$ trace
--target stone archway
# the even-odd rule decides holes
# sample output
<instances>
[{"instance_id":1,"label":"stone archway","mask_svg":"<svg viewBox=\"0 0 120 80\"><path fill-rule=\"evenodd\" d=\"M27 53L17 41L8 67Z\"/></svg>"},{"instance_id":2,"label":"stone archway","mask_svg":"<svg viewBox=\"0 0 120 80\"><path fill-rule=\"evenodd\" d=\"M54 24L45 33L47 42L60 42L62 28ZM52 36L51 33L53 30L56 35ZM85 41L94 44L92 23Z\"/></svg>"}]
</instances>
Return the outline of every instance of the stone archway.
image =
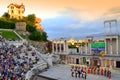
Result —
<instances>
[{"instance_id":1,"label":"stone archway","mask_svg":"<svg viewBox=\"0 0 120 80\"><path fill-rule=\"evenodd\" d=\"M99 58L93 57L90 59L90 66L97 67L99 65L101 65L101 60Z\"/></svg>"}]
</instances>

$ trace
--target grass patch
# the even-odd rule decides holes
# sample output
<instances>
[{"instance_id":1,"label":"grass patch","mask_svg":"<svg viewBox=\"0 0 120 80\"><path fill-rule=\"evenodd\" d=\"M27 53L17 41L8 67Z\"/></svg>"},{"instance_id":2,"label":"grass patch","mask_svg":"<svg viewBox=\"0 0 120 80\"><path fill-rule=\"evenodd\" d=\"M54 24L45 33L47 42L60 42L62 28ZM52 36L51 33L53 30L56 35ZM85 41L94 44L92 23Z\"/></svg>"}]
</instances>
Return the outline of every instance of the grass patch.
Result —
<instances>
[{"instance_id":1,"label":"grass patch","mask_svg":"<svg viewBox=\"0 0 120 80\"><path fill-rule=\"evenodd\" d=\"M7 39L5 40L10 40L10 39L14 40L21 39L12 31L8 31L0 30L0 32L3 38Z\"/></svg>"}]
</instances>

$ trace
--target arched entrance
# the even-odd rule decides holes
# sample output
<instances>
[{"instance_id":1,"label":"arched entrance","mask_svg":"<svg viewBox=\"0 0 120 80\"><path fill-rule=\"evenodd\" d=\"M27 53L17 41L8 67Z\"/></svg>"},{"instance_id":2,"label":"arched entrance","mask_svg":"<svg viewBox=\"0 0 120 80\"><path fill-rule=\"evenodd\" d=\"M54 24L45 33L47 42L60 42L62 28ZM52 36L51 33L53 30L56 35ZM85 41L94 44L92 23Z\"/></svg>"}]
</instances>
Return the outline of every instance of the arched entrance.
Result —
<instances>
[{"instance_id":1,"label":"arched entrance","mask_svg":"<svg viewBox=\"0 0 120 80\"><path fill-rule=\"evenodd\" d=\"M97 67L101 65L101 60L98 58L93 57L93 58L90 59L90 66Z\"/></svg>"}]
</instances>

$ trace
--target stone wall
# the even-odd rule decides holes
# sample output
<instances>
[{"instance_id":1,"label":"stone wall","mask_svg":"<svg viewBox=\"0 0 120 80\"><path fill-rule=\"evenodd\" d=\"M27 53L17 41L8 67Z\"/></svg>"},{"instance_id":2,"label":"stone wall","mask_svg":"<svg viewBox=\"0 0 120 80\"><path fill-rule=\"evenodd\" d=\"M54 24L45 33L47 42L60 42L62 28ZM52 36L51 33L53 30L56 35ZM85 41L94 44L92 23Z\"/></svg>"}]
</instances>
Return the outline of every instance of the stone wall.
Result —
<instances>
[{"instance_id":1,"label":"stone wall","mask_svg":"<svg viewBox=\"0 0 120 80\"><path fill-rule=\"evenodd\" d=\"M24 22L17 22L16 21L15 26L16 31L26 31L26 23Z\"/></svg>"},{"instance_id":2,"label":"stone wall","mask_svg":"<svg viewBox=\"0 0 120 80\"><path fill-rule=\"evenodd\" d=\"M30 45L34 46L40 53L46 53L46 43L45 42L41 42L33 41L29 40Z\"/></svg>"}]
</instances>

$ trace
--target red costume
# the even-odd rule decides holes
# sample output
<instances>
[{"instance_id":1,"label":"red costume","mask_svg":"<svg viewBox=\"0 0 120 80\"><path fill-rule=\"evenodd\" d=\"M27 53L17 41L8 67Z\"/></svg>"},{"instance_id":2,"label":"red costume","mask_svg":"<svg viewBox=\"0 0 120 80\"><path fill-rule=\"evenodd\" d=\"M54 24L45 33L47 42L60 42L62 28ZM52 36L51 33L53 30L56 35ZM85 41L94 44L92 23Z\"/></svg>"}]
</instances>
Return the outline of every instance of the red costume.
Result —
<instances>
[{"instance_id":1,"label":"red costume","mask_svg":"<svg viewBox=\"0 0 120 80\"><path fill-rule=\"evenodd\" d=\"M94 70L94 75L96 75L96 70Z\"/></svg>"},{"instance_id":2,"label":"red costume","mask_svg":"<svg viewBox=\"0 0 120 80\"><path fill-rule=\"evenodd\" d=\"M90 68L88 68L88 74L90 74Z\"/></svg>"},{"instance_id":3,"label":"red costume","mask_svg":"<svg viewBox=\"0 0 120 80\"><path fill-rule=\"evenodd\" d=\"M101 69L101 74L103 77L103 69Z\"/></svg>"}]
</instances>

